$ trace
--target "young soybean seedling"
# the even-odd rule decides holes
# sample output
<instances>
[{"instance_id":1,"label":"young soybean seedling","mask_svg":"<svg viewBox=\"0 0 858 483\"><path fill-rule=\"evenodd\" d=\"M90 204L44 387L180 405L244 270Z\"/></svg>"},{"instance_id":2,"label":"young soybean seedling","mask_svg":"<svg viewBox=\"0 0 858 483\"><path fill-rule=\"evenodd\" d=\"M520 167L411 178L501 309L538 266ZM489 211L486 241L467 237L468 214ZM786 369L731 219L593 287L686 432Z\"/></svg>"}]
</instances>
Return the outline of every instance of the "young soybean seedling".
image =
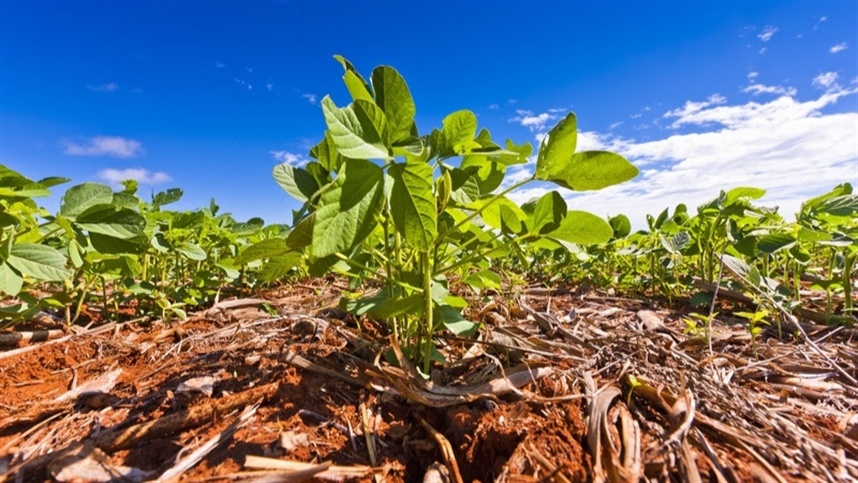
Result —
<instances>
[{"instance_id":1,"label":"young soybean seedling","mask_svg":"<svg viewBox=\"0 0 858 483\"><path fill-rule=\"evenodd\" d=\"M771 323L767 319L771 313L766 308L761 308L754 312L734 312L734 315L744 318L748 320L748 331L751 337L752 349L754 353L754 357L758 359L756 340L763 329L760 325L768 325Z\"/></svg>"}]
</instances>

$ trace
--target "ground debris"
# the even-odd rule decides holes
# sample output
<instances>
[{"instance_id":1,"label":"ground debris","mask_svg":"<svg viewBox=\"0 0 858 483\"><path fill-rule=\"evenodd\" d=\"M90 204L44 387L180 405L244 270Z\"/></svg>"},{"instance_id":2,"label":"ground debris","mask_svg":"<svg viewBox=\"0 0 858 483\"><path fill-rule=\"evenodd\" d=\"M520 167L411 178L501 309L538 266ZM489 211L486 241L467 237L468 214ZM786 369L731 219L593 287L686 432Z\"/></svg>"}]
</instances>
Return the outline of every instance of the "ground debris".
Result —
<instances>
[{"instance_id":1,"label":"ground debris","mask_svg":"<svg viewBox=\"0 0 858 483\"><path fill-rule=\"evenodd\" d=\"M316 284L283 288L249 298L226 300L176 326L118 324L0 354L0 480L100 480L99 474L68 473L91 466L138 481L161 477L245 479L264 481L420 481L426 478L482 482L565 481L839 481L858 479L858 396L845 371L854 379L858 354L850 331L804 326L818 347L781 339L766 331L752 349L746 327L715 321L711 353L701 335L687 329L681 310L649 300L581 293L565 288L526 292L524 304L501 300L483 305L478 318L490 322L476 338L439 337L439 347L452 363L434 368L431 382L412 369L379 324L317 307L337 297ZM260 403L255 415L237 426L238 412ZM380 356L388 349L400 356L397 365ZM91 394L102 395L102 401L87 402ZM184 452L197 447L194 458Z\"/></svg>"}]
</instances>

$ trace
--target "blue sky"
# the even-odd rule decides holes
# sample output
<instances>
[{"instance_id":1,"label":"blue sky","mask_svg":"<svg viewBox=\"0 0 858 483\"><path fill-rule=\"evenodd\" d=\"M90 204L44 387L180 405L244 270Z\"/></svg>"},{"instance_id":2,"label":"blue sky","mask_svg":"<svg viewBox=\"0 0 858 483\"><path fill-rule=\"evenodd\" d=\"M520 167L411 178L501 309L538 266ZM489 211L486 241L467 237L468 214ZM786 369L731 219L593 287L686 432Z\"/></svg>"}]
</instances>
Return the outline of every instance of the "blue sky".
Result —
<instances>
[{"instance_id":1,"label":"blue sky","mask_svg":"<svg viewBox=\"0 0 858 483\"><path fill-rule=\"evenodd\" d=\"M743 2L454 2L450 1L350 2L203 2L193 1L53 2L0 0L0 162L33 178L67 176L77 182L138 178L142 194L178 186L186 191L179 208L206 207L211 196L238 220L260 215L268 222L290 222L295 202L272 180L271 169L280 162L301 164L325 130L319 100L329 93L340 106L349 101L334 54L346 56L367 76L375 65L393 65L407 79L416 102L419 131L429 133L448 112L472 109L496 139L537 142L570 109L579 115L579 149L614 149L639 165L642 174L634 181L595 193L564 193L570 206L603 215L627 213L639 228L644 215L681 202L694 206L716 196L720 189L750 185L768 189L764 202L791 216L802 200L846 181L858 184L858 1ZM532 183L512 196L522 202L545 191L547 187ZM530 165L509 172L509 180L526 178L534 168ZM55 210L56 199L43 203Z\"/></svg>"}]
</instances>

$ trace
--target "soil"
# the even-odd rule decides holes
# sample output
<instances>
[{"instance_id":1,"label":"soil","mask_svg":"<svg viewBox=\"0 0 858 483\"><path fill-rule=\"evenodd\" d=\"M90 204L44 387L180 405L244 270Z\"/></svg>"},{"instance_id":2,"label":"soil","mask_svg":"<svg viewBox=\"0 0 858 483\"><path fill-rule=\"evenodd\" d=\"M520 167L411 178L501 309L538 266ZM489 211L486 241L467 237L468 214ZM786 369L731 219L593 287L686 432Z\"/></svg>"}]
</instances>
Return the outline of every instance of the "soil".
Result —
<instances>
[{"instance_id":1,"label":"soil","mask_svg":"<svg viewBox=\"0 0 858 483\"><path fill-rule=\"evenodd\" d=\"M406 367L390 365L391 344L382 325L337 311L338 290L320 279L219 303L179 324L102 324L60 339L0 351L0 480L45 481L153 480L214 481L269 477L274 481L475 481L488 482L678 480L701 481L840 481L858 478L858 370L854 329L802 325L815 344L777 337L772 327L752 346L745 326L726 315L712 326L712 352L699 332L687 331L684 303L645 298L625 298L583 290L531 291L519 301L488 293L473 301L467 317L486 323L478 342L438 337L439 347L451 363L434 367L430 386ZM200 449L199 461L177 470L174 466ZM288 462L310 463L300 473L277 466Z\"/></svg>"}]
</instances>

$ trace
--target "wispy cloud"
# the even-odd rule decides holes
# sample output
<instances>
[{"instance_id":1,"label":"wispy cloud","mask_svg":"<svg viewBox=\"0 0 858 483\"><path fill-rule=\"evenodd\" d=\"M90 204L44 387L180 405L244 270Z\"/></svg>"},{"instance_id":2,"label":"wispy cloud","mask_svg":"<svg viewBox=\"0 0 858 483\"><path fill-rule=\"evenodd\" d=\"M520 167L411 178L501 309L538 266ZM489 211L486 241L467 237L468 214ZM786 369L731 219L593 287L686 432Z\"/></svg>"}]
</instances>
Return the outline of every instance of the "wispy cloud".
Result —
<instances>
[{"instance_id":1,"label":"wispy cloud","mask_svg":"<svg viewBox=\"0 0 858 483\"><path fill-rule=\"evenodd\" d=\"M87 87L90 91L97 92L114 92L119 90L119 85L114 82L98 85L88 85Z\"/></svg>"},{"instance_id":2,"label":"wispy cloud","mask_svg":"<svg viewBox=\"0 0 858 483\"><path fill-rule=\"evenodd\" d=\"M797 92L795 88L782 86L770 86L758 83L747 86L741 92L750 93L753 95L768 94L795 96Z\"/></svg>"},{"instance_id":3,"label":"wispy cloud","mask_svg":"<svg viewBox=\"0 0 858 483\"><path fill-rule=\"evenodd\" d=\"M846 42L842 42L833 46L829 49L830 53L835 54L843 51L847 49L848 47L848 43Z\"/></svg>"},{"instance_id":4,"label":"wispy cloud","mask_svg":"<svg viewBox=\"0 0 858 483\"><path fill-rule=\"evenodd\" d=\"M79 143L68 141L64 141L65 149L65 154L77 156L109 156L123 158L132 157L143 153L141 142L132 139L115 136L97 136L91 138L85 143Z\"/></svg>"},{"instance_id":5,"label":"wispy cloud","mask_svg":"<svg viewBox=\"0 0 858 483\"><path fill-rule=\"evenodd\" d=\"M309 93L305 93L301 95L301 97L308 101L310 104L316 104L317 100L317 96L315 94Z\"/></svg>"},{"instance_id":6,"label":"wispy cloud","mask_svg":"<svg viewBox=\"0 0 858 483\"><path fill-rule=\"evenodd\" d=\"M838 89L841 87L836 83L839 77L836 72L827 72L820 74L813 79L813 85L820 88L828 90L829 89Z\"/></svg>"},{"instance_id":7,"label":"wispy cloud","mask_svg":"<svg viewBox=\"0 0 858 483\"><path fill-rule=\"evenodd\" d=\"M702 113L708 108L726 103L727 99L723 96L717 93L712 95L705 101L687 101L682 108L671 110L664 114L664 118L679 118L670 127L677 128L683 124L687 123L689 119L693 119Z\"/></svg>"},{"instance_id":8,"label":"wispy cloud","mask_svg":"<svg viewBox=\"0 0 858 483\"><path fill-rule=\"evenodd\" d=\"M268 151L276 160L282 163L286 163L292 166L297 167L302 167L308 163L309 159L301 155L287 151L283 150Z\"/></svg>"},{"instance_id":9,"label":"wispy cloud","mask_svg":"<svg viewBox=\"0 0 858 483\"><path fill-rule=\"evenodd\" d=\"M494 103L495 104L490 104L488 107L489 110L493 110L494 111L499 110L499 106L500 107L498 104Z\"/></svg>"},{"instance_id":10,"label":"wispy cloud","mask_svg":"<svg viewBox=\"0 0 858 483\"><path fill-rule=\"evenodd\" d=\"M152 172L143 168L137 168L119 169L109 168L101 170L98 174L99 178L112 184L116 185L125 180L134 180L141 184L152 185L161 184L173 180L166 172Z\"/></svg>"},{"instance_id":11,"label":"wispy cloud","mask_svg":"<svg viewBox=\"0 0 858 483\"><path fill-rule=\"evenodd\" d=\"M226 64L222 62L219 61L214 63L215 67L219 69L222 69L226 67Z\"/></svg>"},{"instance_id":12,"label":"wispy cloud","mask_svg":"<svg viewBox=\"0 0 858 483\"><path fill-rule=\"evenodd\" d=\"M770 41L774 35L780 30L776 26L767 25L763 29L757 36L761 41L766 42Z\"/></svg>"},{"instance_id":13,"label":"wispy cloud","mask_svg":"<svg viewBox=\"0 0 858 483\"><path fill-rule=\"evenodd\" d=\"M516 111L517 115L508 121L518 123L522 126L526 127L532 131L543 131L549 122L553 121L558 119L558 110L554 109L538 114L534 114L534 111L518 109Z\"/></svg>"},{"instance_id":14,"label":"wispy cloud","mask_svg":"<svg viewBox=\"0 0 858 483\"><path fill-rule=\"evenodd\" d=\"M253 90L253 85L250 83L242 79L236 78L234 78L235 83L236 83L250 91Z\"/></svg>"},{"instance_id":15,"label":"wispy cloud","mask_svg":"<svg viewBox=\"0 0 858 483\"><path fill-rule=\"evenodd\" d=\"M742 186L755 186L769 191L761 204L780 207L780 212L789 219L799 208L801 201L830 189L843 181L856 179L858 162L858 112L824 113L825 109L837 103L842 97L858 95L858 87L842 88L838 86L836 74L827 73L817 77L815 83L827 89L816 98L802 101L787 93L766 103L752 102L731 105L721 96L695 102L689 101L683 107L669 111L663 116L678 125L705 128L703 132L678 132L665 138L645 142L599 133L579 133L579 149L609 149L620 153L641 168L641 174L633 181L597 192L575 194L561 190L573 209L584 209L602 215L626 213L638 227L644 227L644 216L684 202L691 209L717 196L719 190ZM511 196L519 203L543 194L551 187L529 185L527 189L514 192Z\"/></svg>"}]
</instances>

